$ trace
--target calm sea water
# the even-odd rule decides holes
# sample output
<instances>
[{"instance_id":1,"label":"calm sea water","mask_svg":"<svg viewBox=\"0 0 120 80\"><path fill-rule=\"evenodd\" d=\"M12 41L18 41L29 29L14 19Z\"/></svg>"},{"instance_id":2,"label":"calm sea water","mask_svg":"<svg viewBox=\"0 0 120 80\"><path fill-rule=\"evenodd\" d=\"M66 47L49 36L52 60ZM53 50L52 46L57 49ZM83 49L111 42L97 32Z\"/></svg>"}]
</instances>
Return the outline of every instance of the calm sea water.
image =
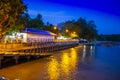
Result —
<instances>
[{"instance_id":1,"label":"calm sea water","mask_svg":"<svg viewBox=\"0 0 120 80\"><path fill-rule=\"evenodd\" d=\"M106 46L87 46L83 45L85 46L80 46L76 47L61 51L56 52L51 56L43 58L33 61L17 65L1 69L0 70L0 76L3 76L9 79L10 80L120 80L120 46L104 47Z\"/></svg>"}]
</instances>

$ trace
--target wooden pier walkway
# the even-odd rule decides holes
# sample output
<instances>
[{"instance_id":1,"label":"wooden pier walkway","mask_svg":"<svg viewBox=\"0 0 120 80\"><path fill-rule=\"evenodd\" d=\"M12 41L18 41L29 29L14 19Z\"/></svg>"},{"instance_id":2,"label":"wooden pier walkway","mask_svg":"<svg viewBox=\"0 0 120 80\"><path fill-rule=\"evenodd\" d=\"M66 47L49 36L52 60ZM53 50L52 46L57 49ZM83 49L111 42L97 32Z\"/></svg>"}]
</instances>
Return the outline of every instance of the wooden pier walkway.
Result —
<instances>
[{"instance_id":1,"label":"wooden pier walkway","mask_svg":"<svg viewBox=\"0 0 120 80\"><path fill-rule=\"evenodd\" d=\"M20 63L19 62L19 59L22 57L26 58L28 61L31 57L35 57L38 58L42 56L47 56L51 55L56 51L65 49L73 47L78 45L80 43L76 42L46 42L42 43L36 42L37 43L33 42L35 43L31 43L17 44L1 44L0 47L0 66L1 68L4 60L9 58L10 59L14 59L16 64Z\"/></svg>"}]
</instances>

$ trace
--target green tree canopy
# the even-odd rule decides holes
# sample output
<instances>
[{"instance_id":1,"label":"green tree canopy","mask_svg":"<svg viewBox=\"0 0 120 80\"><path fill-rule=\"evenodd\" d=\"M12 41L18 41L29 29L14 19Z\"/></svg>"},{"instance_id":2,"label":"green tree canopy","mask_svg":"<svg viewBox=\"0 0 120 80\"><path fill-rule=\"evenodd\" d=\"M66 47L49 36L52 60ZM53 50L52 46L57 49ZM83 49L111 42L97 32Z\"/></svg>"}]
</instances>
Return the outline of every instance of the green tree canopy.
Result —
<instances>
[{"instance_id":1,"label":"green tree canopy","mask_svg":"<svg viewBox=\"0 0 120 80\"><path fill-rule=\"evenodd\" d=\"M79 37L77 36L81 32L81 28L79 28L79 26L77 25L75 20L72 20L72 21L66 21L62 27L62 32L66 37ZM74 36L73 36L74 35ZM76 35L76 36L75 36Z\"/></svg>"},{"instance_id":2,"label":"green tree canopy","mask_svg":"<svg viewBox=\"0 0 120 80\"><path fill-rule=\"evenodd\" d=\"M62 23L63 24L62 27L62 32L63 32L65 36L72 37L76 37L85 39L90 40L92 40L96 38L97 34L96 26L93 20L87 21L83 18L79 18L76 22L75 20L70 21L66 21L64 24Z\"/></svg>"},{"instance_id":3,"label":"green tree canopy","mask_svg":"<svg viewBox=\"0 0 120 80\"><path fill-rule=\"evenodd\" d=\"M46 30L54 33L58 35L60 35L61 32L60 31L58 27L53 25L54 24L50 24L48 21L45 26L44 24L44 30Z\"/></svg>"},{"instance_id":4,"label":"green tree canopy","mask_svg":"<svg viewBox=\"0 0 120 80\"><path fill-rule=\"evenodd\" d=\"M26 17L26 26L24 26L30 28L43 29L44 25L43 20L42 22L42 17L39 13L37 16L37 17L32 19L27 17L27 14Z\"/></svg>"},{"instance_id":5,"label":"green tree canopy","mask_svg":"<svg viewBox=\"0 0 120 80\"><path fill-rule=\"evenodd\" d=\"M13 27L19 27L14 25L19 25L20 27L21 19L21 14L25 12L23 11L25 11L27 7L26 6L23 2L22 0L13 0L15 1L11 0L0 0L0 38L1 38Z\"/></svg>"}]
</instances>

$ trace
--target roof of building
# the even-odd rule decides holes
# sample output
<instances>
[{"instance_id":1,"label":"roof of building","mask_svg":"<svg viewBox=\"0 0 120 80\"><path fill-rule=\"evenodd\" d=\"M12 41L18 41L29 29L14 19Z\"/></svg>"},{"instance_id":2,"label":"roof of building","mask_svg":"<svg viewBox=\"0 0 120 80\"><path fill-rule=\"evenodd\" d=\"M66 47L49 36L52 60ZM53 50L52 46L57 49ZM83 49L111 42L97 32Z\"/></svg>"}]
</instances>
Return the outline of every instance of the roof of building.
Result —
<instances>
[{"instance_id":1,"label":"roof of building","mask_svg":"<svg viewBox=\"0 0 120 80\"><path fill-rule=\"evenodd\" d=\"M49 31L44 30L40 30L33 28L25 28L21 31L27 33L39 34L46 35L57 35Z\"/></svg>"}]
</instances>

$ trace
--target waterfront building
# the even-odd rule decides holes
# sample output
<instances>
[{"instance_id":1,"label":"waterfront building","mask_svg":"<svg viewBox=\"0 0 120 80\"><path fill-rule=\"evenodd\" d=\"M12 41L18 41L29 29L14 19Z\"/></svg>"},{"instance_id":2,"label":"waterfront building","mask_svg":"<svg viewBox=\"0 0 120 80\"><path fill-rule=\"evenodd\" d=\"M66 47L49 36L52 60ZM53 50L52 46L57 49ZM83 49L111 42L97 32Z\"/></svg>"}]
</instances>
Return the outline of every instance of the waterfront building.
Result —
<instances>
[{"instance_id":1,"label":"waterfront building","mask_svg":"<svg viewBox=\"0 0 120 80\"><path fill-rule=\"evenodd\" d=\"M8 36L7 34L6 38L8 39L9 37L12 41L13 43L13 41L26 43L29 42L50 42L54 40L56 36L57 35L49 31L44 30L40 30L33 28L23 28L25 29L21 30L22 31L18 33L14 33L12 36Z\"/></svg>"},{"instance_id":2,"label":"waterfront building","mask_svg":"<svg viewBox=\"0 0 120 80\"><path fill-rule=\"evenodd\" d=\"M40 42L40 41L44 42L53 41L55 38L56 34L53 33L49 31L43 30L39 30L32 28L26 28L21 31L21 32L23 35L22 36L18 34L17 35L19 38L21 36L23 38L23 42Z\"/></svg>"}]
</instances>

